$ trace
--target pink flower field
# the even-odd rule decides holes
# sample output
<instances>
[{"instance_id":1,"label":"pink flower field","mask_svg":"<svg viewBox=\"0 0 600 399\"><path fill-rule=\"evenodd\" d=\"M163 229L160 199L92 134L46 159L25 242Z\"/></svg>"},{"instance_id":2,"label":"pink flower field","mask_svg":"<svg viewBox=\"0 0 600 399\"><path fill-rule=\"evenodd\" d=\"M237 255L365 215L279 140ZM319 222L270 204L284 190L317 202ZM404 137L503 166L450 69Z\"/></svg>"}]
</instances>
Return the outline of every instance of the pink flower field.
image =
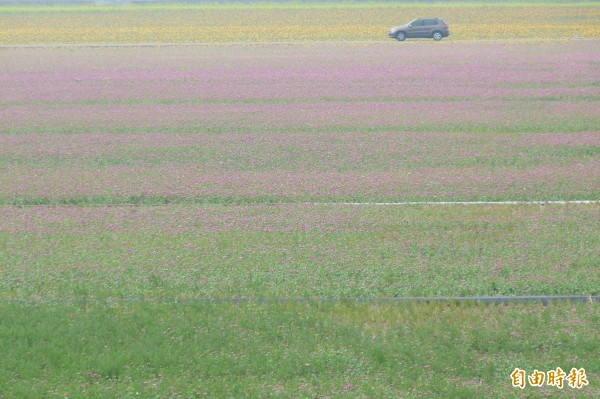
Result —
<instances>
[{"instance_id":1,"label":"pink flower field","mask_svg":"<svg viewBox=\"0 0 600 399\"><path fill-rule=\"evenodd\" d=\"M594 292L598 282L588 272L598 259L596 231L599 224L597 204L560 206L390 207L343 205L348 202L555 200L598 200L600 196L600 70L598 41L543 44L426 43L354 45L222 46L155 48L6 49L0 52L0 109L0 204L38 207L0 207L0 239L5 239L9 268L0 272L0 291L17 298L66 296L175 298L325 296L333 297L576 293Z\"/></svg>"},{"instance_id":2,"label":"pink flower field","mask_svg":"<svg viewBox=\"0 0 600 399\"><path fill-rule=\"evenodd\" d=\"M0 399L17 398L546 398L554 395L600 398L600 272L600 40L597 36L600 8L588 2L434 2L203 2L183 5L170 2L0 6L0 70ZM444 12L453 34L438 43L432 39L386 40L384 27L411 14ZM529 385L521 388L510 381L515 369L527 373ZM573 386L571 378L586 370L587 386ZM564 369L564 387L549 384ZM547 384L533 384L532 375L547 375Z\"/></svg>"},{"instance_id":3,"label":"pink flower field","mask_svg":"<svg viewBox=\"0 0 600 399\"><path fill-rule=\"evenodd\" d=\"M414 41L406 46L382 45L334 45L73 49L5 49L0 52L0 110L0 203L100 203L157 202L257 202L451 200L513 200L598 199L600 191L600 87L600 67L596 59L600 46L595 42L508 45L470 43L439 45Z\"/></svg>"}]
</instances>

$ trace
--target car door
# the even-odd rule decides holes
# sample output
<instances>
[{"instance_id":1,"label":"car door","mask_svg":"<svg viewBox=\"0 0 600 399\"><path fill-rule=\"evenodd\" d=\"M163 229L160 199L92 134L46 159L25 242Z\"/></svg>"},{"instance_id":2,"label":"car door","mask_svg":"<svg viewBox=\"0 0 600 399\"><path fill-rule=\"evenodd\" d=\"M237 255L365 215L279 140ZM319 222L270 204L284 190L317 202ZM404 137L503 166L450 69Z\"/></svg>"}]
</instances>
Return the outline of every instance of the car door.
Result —
<instances>
[{"instance_id":1,"label":"car door","mask_svg":"<svg viewBox=\"0 0 600 399\"><path fill-rule=\"evenodd\" d=\"M420 37L425 37L429 38L433 36L433 31L436 30L437 26L437 20L435 19L423 19L424 23L423 36Z\"/></svg>"},{"instance_id":2,"label":"car door","mask_svg":"<svg viewBox=\"0 0 600 399\"><path fill-rule=\"evenodd\" d=\"M417 19L410 24L407 34L407 37L412 37L414 38L423 37L425 27L423 23L423 19Z\"/></svg>"}]
</instances>

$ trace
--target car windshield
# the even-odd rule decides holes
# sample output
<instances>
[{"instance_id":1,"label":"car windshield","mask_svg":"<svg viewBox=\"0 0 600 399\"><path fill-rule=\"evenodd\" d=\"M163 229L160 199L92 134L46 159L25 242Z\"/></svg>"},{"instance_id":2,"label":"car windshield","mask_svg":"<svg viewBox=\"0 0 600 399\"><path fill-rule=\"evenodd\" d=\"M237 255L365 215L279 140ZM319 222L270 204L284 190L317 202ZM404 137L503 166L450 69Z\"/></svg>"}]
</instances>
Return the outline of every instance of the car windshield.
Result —
<instances>
[{"instance_id":1,"label":"car windshield","mask_svg":"<svg viewBox=\"0 0 600 399\"><path fill-rule=\"evenodd\" d=\"M406 24L409 25L410 25L419 20L417 19L413 19L415 20L411 20L411 21Z\"/></svg>"}]
</instances>

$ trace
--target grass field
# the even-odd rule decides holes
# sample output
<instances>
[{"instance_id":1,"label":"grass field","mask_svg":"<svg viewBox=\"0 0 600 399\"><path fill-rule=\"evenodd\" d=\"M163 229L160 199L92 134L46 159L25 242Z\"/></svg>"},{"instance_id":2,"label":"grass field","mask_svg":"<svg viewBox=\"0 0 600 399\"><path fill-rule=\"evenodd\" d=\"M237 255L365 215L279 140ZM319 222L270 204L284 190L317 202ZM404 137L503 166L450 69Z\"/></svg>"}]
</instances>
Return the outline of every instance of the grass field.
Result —
<instances>
[{"instance_id":1,"label":"grass field","mask_svg":"<svg viewBox=\"0 0 600 399\"><path fill-rule=\"evenodd\" d=\"M355 302L355 298L557 295L600 295L600 204L492 205L351 205L347 202L600 200L600 42L592 40L480 42L476 39L599 37L600 7L594 3L450 3L446 5L325 4L86 7L0 7L0 44L136 42L215 42L211 46L148 48L0 48L0 399L15 398L531 398L600 396L600 311L598 303L516 304L505 306ZM390 26L424 13L446 17L456 40L353 44L334 41L384 40ZM510 373L517 367L528 372L585 368L589 384L578 389L570 386L512 387ZM318 44L221 46L221 41L282 41L325 40ZM235 304L210 299L265 298L272 301ZM498 23L481 25L481 17L490 15ZM523 28L534 17L534 28Z\"/></svg>"},{"instance_id":2,"label":"grass field","mask_svg":"<svg viewBox=\"0 0 600 399\"><path fill-rule=\"evenodd\" d=\"M3 360L0 364L0 384L5 398L55 397L84 398L192 398L201 397L224 398L314 398L335 397L412 398L435 397L458 398L518 398L525 394L533 399L560 396L591 398L598 396L598 309L589 305L482 307L458 307L441 305L268 305L148 304L21 304L17 306L1 304L0 344ZM589 385L581 389L548 387L512 388L509 376L516 366L531 373L535 369L547 371L560 367L568 373L572 367L585 368Z\"/></svg>"}]
</instances>

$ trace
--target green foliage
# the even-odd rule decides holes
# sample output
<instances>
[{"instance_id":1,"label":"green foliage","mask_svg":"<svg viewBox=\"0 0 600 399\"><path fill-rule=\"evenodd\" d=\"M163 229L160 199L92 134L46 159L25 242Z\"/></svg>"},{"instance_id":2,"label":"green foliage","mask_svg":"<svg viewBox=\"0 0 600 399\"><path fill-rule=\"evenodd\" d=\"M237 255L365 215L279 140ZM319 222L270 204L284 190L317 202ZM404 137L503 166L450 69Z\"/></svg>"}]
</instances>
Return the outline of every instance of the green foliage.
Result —
<instances>
[{"instance_id":1,"label":"green foliage","mask_svg":"<svg viewBox=\"0 0 600 399\"><path fill-rule=\"evenodd\" d=\"M477 398L482 397L511 398L521 392L510 386L510 372L517 366L527 371L577 367L588 370L589 385L577 393L589 398L600 393L595 383L600 338L596 327L600 321L597 304L562 304L545 307L515 305L511 306L458 306L443 304L245 304L94 303L76 302L69 304L0 304L0 356L0 389L5 398L38 397L102 398L125 397L298 397L397 397L420 398L425 396ZM540 398L546 391L528 386L528 395Z\"/></svg>"}]
</instances>

